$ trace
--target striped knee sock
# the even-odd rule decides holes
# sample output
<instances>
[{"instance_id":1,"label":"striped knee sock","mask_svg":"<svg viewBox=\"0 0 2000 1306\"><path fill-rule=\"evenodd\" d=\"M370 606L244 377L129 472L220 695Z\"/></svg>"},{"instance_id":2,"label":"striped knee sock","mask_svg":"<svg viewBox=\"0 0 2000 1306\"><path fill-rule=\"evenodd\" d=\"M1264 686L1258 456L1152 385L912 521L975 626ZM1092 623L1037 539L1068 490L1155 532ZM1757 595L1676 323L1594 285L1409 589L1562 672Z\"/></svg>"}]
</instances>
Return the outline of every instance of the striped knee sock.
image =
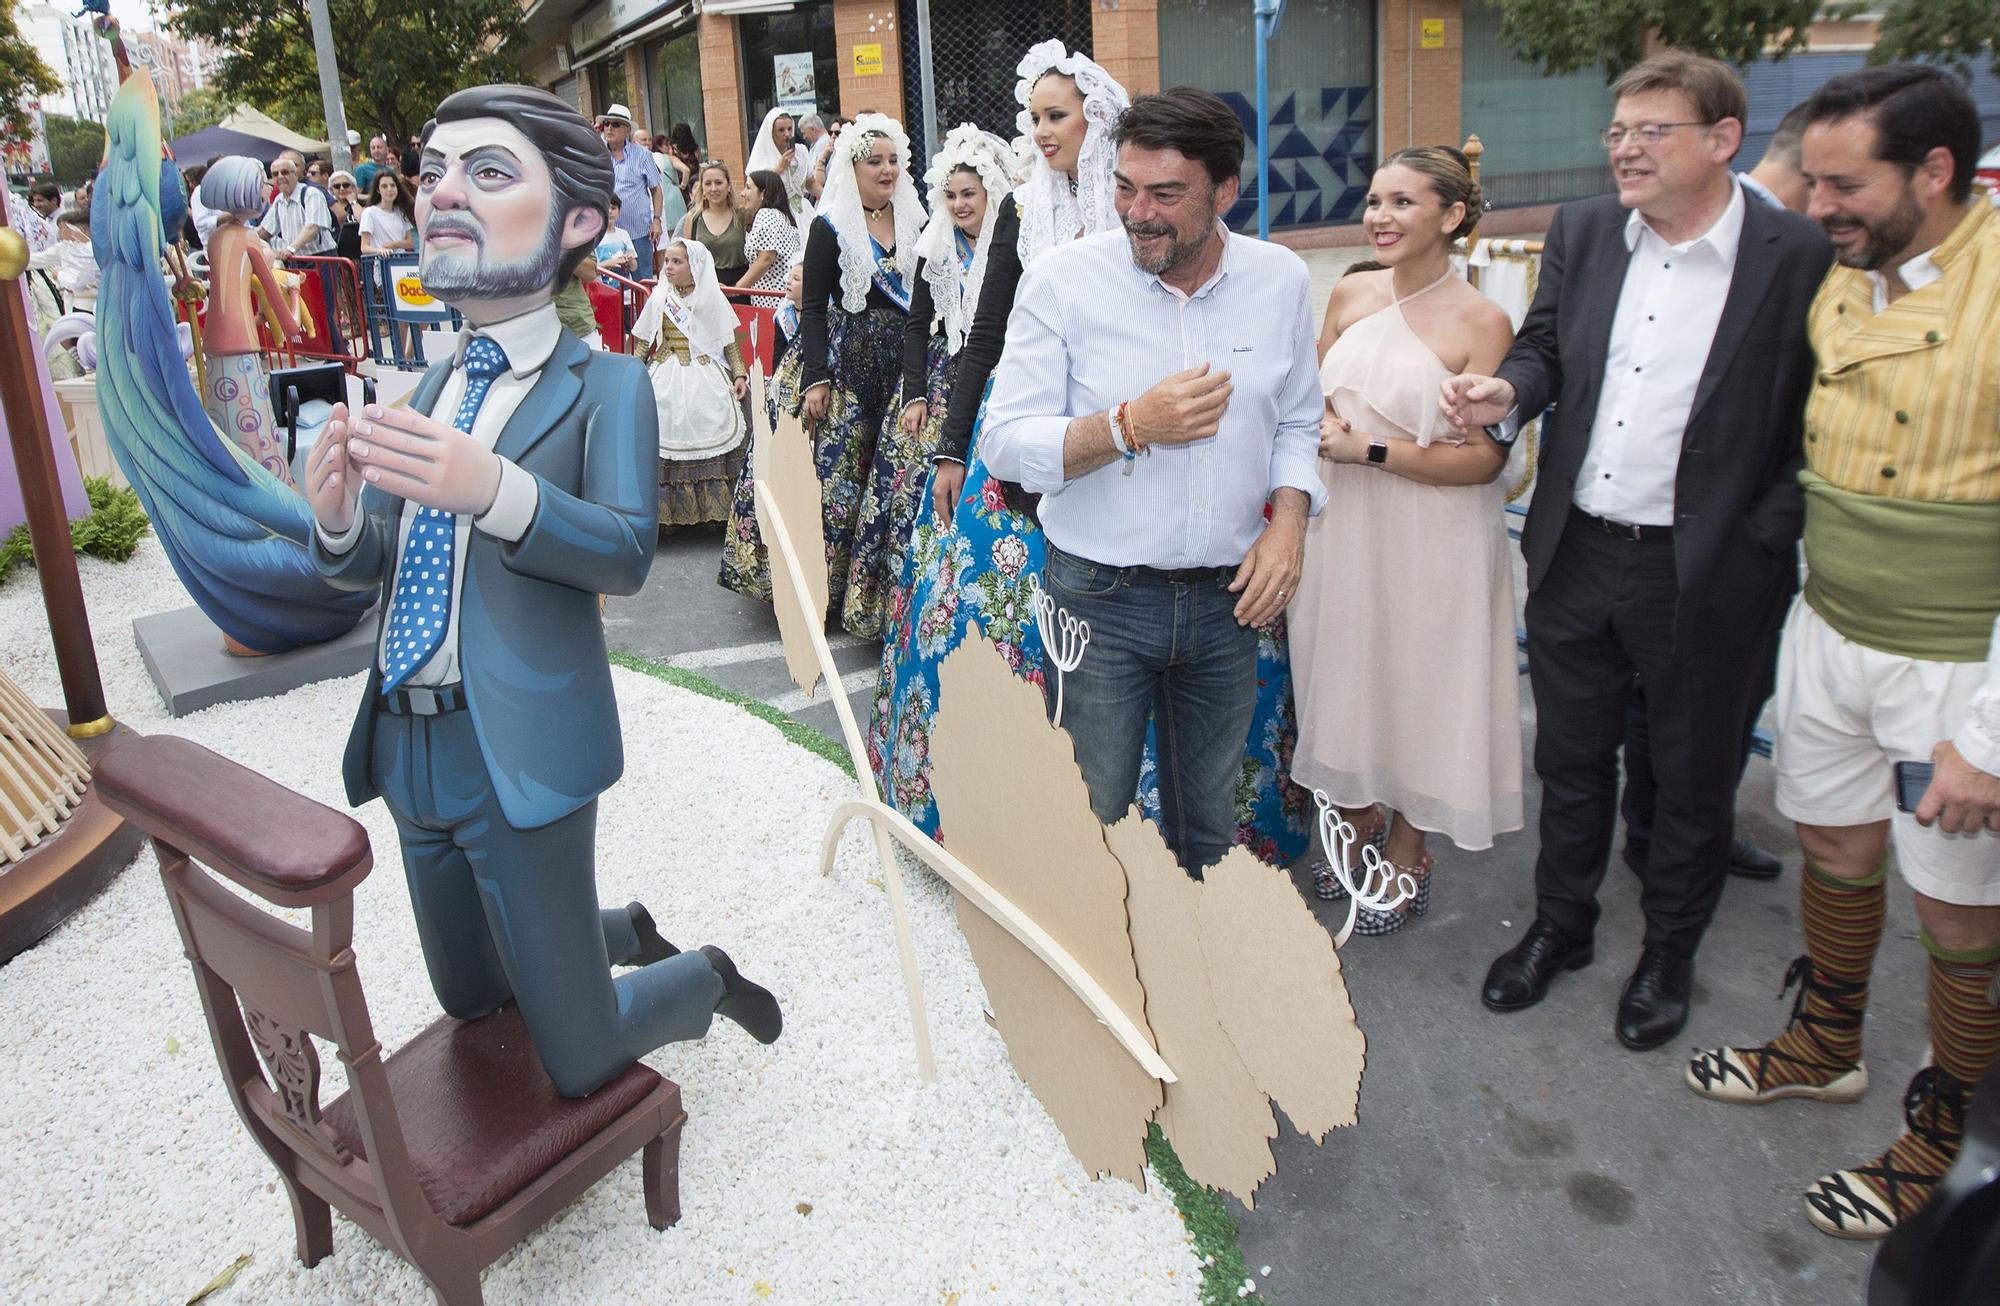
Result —
<instances>
[{"instance_id":1,"label":"striped knee sock","mask_svg":"<svg viewBox=\"0 0 2000 1306\"><path fill-rule=\"evenodd\" d=\"M1880 1158L1854 1171L1882 1197L1881 1205L1901 1224L1930 1199L1937 1182L1953 1165L1962 1146L1965 1105L1972 1087L2000 1054L2000 1008L1996 1008L1993 986L2000 963L2000 945L1967 952L1945 951L1925 930L1922 943L1930 955L1929 1000L1934 1062L1917 1073L1906 1096L1906 1130Z\"/></svg>"},{"instance_id":2,"label":"striped knee sock","mask_svg":"<svg viewBox=\"0 0 2000 1306\"><path fill-rule=\"evenodd\" d=\"M1995 1007L1995 979L2000 970L2000 944L1968 952L1951 952L1940 947L1925 931L1922 942L1930 956L1928 993L1935 1065L1965 1085L1975 1085L2000 1055L2000 1007Z\"/></svg>"},{"instance_id":3,"label":"striped knee sock","mask_svg":"<svg viewBox=\"0 0 2000 1306\"><path fill-rule=\"evenodd\" d=\"M1802 880L1802 912L1810 973L1797 964L1787 983L1797 979L1805 985L1791 1025L1768 1046L1773 1055L1764 1058L1760 1076L1763 1087L1831 1081L1860 1060L1862 1047L1861 1017L1867 1006L1872 963L1883 932L1886 915L1887 861L1872 876L1859 880L1834 877L1807 862Z\"/></svg>"}]
</instances>

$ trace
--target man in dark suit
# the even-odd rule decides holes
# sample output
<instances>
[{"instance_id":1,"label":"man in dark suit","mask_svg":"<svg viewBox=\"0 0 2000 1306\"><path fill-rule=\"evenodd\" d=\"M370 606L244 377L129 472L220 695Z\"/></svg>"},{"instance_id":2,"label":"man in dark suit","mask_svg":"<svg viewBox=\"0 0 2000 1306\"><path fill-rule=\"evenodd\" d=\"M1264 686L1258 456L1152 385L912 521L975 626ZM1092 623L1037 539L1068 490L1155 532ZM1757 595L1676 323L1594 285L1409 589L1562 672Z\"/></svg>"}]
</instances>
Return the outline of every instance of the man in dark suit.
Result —
<instances>
[{"instance_id":1,"label":"man in dark suit","mask_svg":"<svg viewBox=\"0 0 2000 1306\"><path fill-rule=\"evenodd\" d=\"M638 591L652 562L656 535L654 399L644 371L632 359L589 351L557 321L551 297L604 230L612 163L593 128L553 95L523 87L488 85L448 97L424 146L417 209L426 289L464 314L468 328L452 360L429 371L407 409L337 410L307 469L319 568L339 586L381 589L382 636L343 764L350 802L382 796L395 817L427 967L443 1009L467 1020L516 1001L545 1068L562 1094L585 1095L661 1044L701 1037L718 1011L770 1043L782 1019L771 994L742 978L719 948L683 953L659 936L643 907L599 911L594 876L595 798L622 774L621 739L597 596ZM612 962L643 967L613 981Z\"/></svg>"},{"instance_id":2,"label":"man in dark suit","mask_svg":"<svg viewBox=\"0 0 2000 1306\"><path fill-rule=\"evenodd\" d=\"M1497 377L1458 376L1444 384L1444 409L1455 425L1509 427L1555 405L1544 425L1543 462L1522 543L1530 589L1526 612L1530 676L1538 717L1534 762L1543 787L1535 919L1522 941L1492 963L1481 996L1490 1009L1516 1011L1540 1002L1555 974L1588 965L1615 820L1618 750L1636 674L1646 700L1658 805L1641 901L1646 920L1644 950L1618 1005L1614 1031L1625 1046L1645 1050L1670 1040L1686 1022L1696 951L1722 891L1733 834L1733 795L1744 720L1796 581L1802 413L1813 366L1805 335L1806 311L1831 259L1826 241L1810 222L1747 197L1728 167L1741 142L1747 97L1732 70L1715 61L1671 51L1636 65L1616 83L1614 119L1604 136L1619 192L1563 207L1550 226L1537 297Z\"/></svg>"}]
</instances>

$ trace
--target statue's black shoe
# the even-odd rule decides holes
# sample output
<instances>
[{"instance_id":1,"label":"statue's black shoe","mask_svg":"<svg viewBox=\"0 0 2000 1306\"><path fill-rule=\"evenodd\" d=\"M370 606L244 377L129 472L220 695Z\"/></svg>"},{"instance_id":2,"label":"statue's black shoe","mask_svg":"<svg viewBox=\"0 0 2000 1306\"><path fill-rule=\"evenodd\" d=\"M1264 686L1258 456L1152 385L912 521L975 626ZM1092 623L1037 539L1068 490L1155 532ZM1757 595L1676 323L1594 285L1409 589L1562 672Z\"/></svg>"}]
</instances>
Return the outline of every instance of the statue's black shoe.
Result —
<instances>
[{"instance_id":1,"label":"statue's black shoe","mask_svg":"<svg viewBox=\"0 0 2000 1306\"><path fill-rule=\"evenodd\" d=\"M766 989L742 977L727 952L712 945L703 945L699 950L709 961L723 982L723 993L714 1011L736 1022L761 1043L771 1044L780 1036L782 1029L782 1013L774 996Z\"/></svg>"},{"instance_id":2,"label":"statue's black shoe","mask_svg":"<svg viewBox=\"0 0 2000 1306\"><path fill-rule=\"evenodd\" d=\"M644 966L678 955L681 950L661 936L648 910L638 901L629 902L626 909L639 943L638 951L623 964L633 966Z\"/></svg>"},{"instance_id":3,"label":"statue's black shoe","mask_svg":"<svg viewBox=\"0 0 2000 1306\"><path fill-rule=\"evenodd\" d=\"M1624 989L1617 1009L1616 1036L1623 1045L1632 1050L1646 1050L1659 1046L1679 1034L1687 1019L1694 972L1694 959L1675 955L1662 948L1647 946Z\"/></svg>"},{"instance_id":4,"label":"statue's black shoe","mask_svg":"<svg viewBox=\"0 0 2000 1306\"><path fill-rule=\"evenodd\" d=\"M1532 924L1521 942L1495 960L1489 968L1481 994L1482 1001L1489 1009L1506 1012L1526 1009L1542 1001L1555 974L1588 966L1595 956L1591 939L1573 939L1538 920Z\"/></svg>"}]
</instances>

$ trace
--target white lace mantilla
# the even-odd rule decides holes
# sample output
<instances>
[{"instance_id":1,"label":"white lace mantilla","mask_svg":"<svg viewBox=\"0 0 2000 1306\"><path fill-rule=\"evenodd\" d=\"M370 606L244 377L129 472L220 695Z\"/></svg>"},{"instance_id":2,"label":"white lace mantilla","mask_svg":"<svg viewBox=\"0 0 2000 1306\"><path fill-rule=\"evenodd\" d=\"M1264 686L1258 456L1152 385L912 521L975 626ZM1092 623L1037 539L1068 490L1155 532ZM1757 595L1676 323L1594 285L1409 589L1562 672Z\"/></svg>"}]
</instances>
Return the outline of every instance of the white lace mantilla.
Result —
<instances>
[{"instance_id":1,"label":"white lace mantilla","mask_svg":"<svg viewBox=\"0 0 2000 1306\"><path fill-rule=\"evenodd\" d=\"M834 158L829 161L818 217L829 225L839 241L840 303L851 314L866 309L867 294L877 266L855 175L855 161L869 152L878 138L889 140L901 165L892 195L896 265L906 287L914 286L913 267L926 216L909 171L910 152L907 135L896 121L878 113L862 113L841 134Z\"/></svg>"},{"instance_id":2,"label":"white lace mantilla","mask_svg":"<svg viewBox=\"0 0 2000 1306\"><path fill-rule=\"evenodd\" d=\"M1012 188L1010 144L968 122L949 131L926 176L931 217L916 248L924 263L924 277L931 290L936 314L943 327L948 354L956 354L963 344L975 312L988 260L991 234L1005 198ZM968 167L979 176L986 190L986 206L970 267L961 267L953 236L957 227L943 201L953 171Z\"/></svg>"},{"instance_id":3,"label":"white lace mantilla","mask_svg":"<svg viewBox=\"0 0 2000 1306\"><path fill-rule=\"evenodd\" d=\"M1048 40L1034 46L1017 65L1017 130L1027 136L1033 132L1027 105L1035 81L1051 71L1072 77L1084 99L1086 130L1074 178L1057 173L1037 151L1020 197L1022 214L1018 248L1024 269L1044 253L1082 234L1112 230L1120 225L1114 204L1116 151L1112 136L1116 121L1131 101L1124 88L1088 56L1068 53L1060 40Z\"/></svg>"}]
</instances>

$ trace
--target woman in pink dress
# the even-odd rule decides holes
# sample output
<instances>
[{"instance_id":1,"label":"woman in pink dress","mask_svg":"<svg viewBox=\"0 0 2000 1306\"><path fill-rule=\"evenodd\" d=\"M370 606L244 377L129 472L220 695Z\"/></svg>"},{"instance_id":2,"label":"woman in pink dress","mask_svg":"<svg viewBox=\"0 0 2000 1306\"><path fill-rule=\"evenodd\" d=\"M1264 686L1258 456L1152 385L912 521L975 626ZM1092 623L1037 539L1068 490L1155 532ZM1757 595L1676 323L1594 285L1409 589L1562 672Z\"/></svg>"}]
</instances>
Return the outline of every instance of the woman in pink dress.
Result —
<instances>
[{"instance_id":1,"label":"woman in pink dress","mask_svg":"<svg viewBox=\"0 0 2000 1306\"><path fill-rule=\"evenodd\" d=\"M1491 372L1512 343L1508 316L1458 275L1449 262L1451 242L1475 226L1482 202L1462 154L1447 147L1420 147L1397 152L1374 174L1364 220L1380 270L1344 277L1330 297L1320 343L1327 414L1322 423L1321 470L1331 497L1309 529L1303 578L1288 613L1300 733L1291 771L1298 783L1326 792L1364 844L1376 846L1405 899L1394 908L1364 908L1356 914L1356 933L1388 934L1428 908L1432 862L1425 836L1441 833L1466 850L1490 848L1494 835L1522 825L1522 789L1512 571L1498 478L1509 451L1483 432L1461 437L1446 424L1437 406L1440 382L1462 371ZM1314 866L1316 888L1322 898L1342 897L1343 887L1323 861Z\"/></svg>"}]
</instances>

